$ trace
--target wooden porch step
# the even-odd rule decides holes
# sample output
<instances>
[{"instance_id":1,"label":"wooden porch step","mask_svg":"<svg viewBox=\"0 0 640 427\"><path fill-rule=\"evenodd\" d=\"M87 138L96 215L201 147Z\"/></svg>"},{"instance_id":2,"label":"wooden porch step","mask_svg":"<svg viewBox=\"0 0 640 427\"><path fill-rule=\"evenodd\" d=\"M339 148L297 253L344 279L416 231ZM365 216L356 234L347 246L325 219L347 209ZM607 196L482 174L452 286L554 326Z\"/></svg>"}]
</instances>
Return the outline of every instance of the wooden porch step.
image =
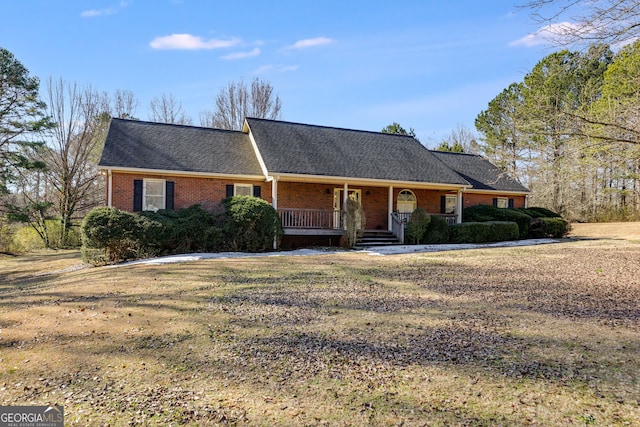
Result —
<instances>
[{"instance_id":1,"label":"wooden porch step","mask_svg":"<svg viewBox=\"0 0 640 427\"><path fill-rule=\"evenodd\" d=\"M391 231L383 230L365 230L362 235L358 240L356 244L357 247L386 246L389 245L397 245L401 244Z\"/></svg>"}]
</instances>

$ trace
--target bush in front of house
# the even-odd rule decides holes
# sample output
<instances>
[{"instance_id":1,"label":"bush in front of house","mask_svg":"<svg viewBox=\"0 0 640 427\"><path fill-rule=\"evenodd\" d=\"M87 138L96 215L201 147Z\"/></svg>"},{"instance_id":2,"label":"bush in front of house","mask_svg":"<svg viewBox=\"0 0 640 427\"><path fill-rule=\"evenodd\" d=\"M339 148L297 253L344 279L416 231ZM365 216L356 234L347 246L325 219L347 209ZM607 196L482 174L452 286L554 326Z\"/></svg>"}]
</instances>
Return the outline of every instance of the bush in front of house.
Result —
<instances>
[{"instance_id":1,"label":"bush in front of house","mask_svg":"<svg viewBox=\"0 0 640 427\"><path fill-rule=\"evenodd\" d=\"M102 264L135 258L140 247L137 237L137 229L138 225L135 215L112 207L98 207L87 214L82 223L83 245L81 250L84 261L94 264Z\"/></svg>"},{"instance_id":2,"label":"bush in front of house","mask_svg":"<svg viewBox=\"0 0 640 427\"><path fill-rule=\"evenodd\" d=\"M236 196L222 200L225 207L225 213L223 230L230 250L236 250L252 252L261 252L273 249L274 242L278 243L284 233L279 216L271 204L260 198L249 196Z\"/></svg>"},{"instance_id":3,"label":"bush in front of house","mask_svg":"<svg viewBox=\"0 0 640 427\"><path fill-rule=\"evenodd\" d=\"M488 221L486 222L467 222L456 224L450 226L450 242L455 243L479 243L505 241L518 239L519 235L519 228L517 223L509 221Z\"/></svg>"},{"instance_id":4,"label":"bush in front of house","mask_svg":"<svg viewBox=\"0 0 640 427\"><path fill-rule=\"evenodd\" d=\"M499 208L487 205L479 205L466 208L463 211L463 222L476 222L499 221L508 221L517 223L519 230L519 238L524 239L528 237L531 220L530 216L511 208Z\"/></svg>"},{"instance_id":5,"label":"bush in front of house","mask_svg":"<svg viewBox=\"0 0 640 427\"><path fill-rule=\"evenodd\" d=\"M449 236L450 232L448 223L445 219L441 217L436 215L432 215L429 223L425 233L420 242L422 244L436 244L447 243L449 240Z\"/></svg>"},{"instance_id":6,"label":"bush in front of house","mask_svg":"<svg viewBox=\"0 0 640 427\"><path fill-rule=\"evenodd\" d=\"M410 217L410 219L406 226L406 234L407 238L411 244L417 244L421 242L427 231L429 225L431 221L431 217L425 210L421 208L416 208L413 212Z\"/></svg>"},{"instance_id":7,"label":"bush in front of house","mask_svg":"<svg viewBox=\"0 0 640 427\"><path fill-rule=\"evenodd\" d=\"M272 249L275 238L279 240L282 235L282 227L277 213L273 207L262 199L247 196L229 198L224 201L225 212L208 212L199 205L177 210L160 210L156 212L146 211L138 213L130 213L113 208L101 207L95 209L86 216L82 225L83 243L82 250L83 258L86 262L96 265L119 262L127 260L161 255L194 252L233 250L256 252Z\"/></svg>"},{"instance_id":8,"label":"bush in front of house","mask_svg":"<svg viewBox=\"0 0 640 427\"><path fill-rule=\"evenodd\" d=\"M143 211L138 214L141 218L145 218L151 222L145 225L149 232L142 232L140 236L143 245L157 248L160 253L180 253L214 251L220 250L224 246L222 240L221 224L218 216L207 211L200 205L194 205L187 208L175 210Z\"/></svg>"},{"instance_id":9,"label":"bush in front of house","mask_svg":"<svg viewBox=\"0 0 640 427\"><path fill-rule=\"evenodd\" d=\"M570 230L570 223L561 217L543 217L539 218L533 218L532 220L529 237L534 238L561 238L567 235Z\"/></svg>"}]
</instances>

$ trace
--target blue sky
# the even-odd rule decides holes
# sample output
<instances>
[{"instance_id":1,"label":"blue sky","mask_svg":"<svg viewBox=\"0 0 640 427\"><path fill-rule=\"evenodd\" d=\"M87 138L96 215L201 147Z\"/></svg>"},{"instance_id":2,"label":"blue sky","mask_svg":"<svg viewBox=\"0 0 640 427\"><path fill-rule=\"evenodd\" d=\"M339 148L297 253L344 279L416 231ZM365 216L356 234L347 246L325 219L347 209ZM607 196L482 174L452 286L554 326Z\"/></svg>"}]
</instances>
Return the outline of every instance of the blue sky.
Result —
<instances>
[{"instance_id":1,"label":"blue sky","mask_svg":"<svg viewBox=\"0 0 640 427\"><path fill-rule=\"evenodd\" d=\"M517 9L518 1L428 1L424 0L364 1L354 0L295 1L115 0L0 0L3 19L0 28L0 46L12 52L42 83L43 90L50 76L111 93L117 90L131 90L139 100L135 116L146 121L149 117L149 103L155 96L174 95L197 126L201 110L213 110L215 95L231 81L268 79L283 102L283 120L314 124L377 131L394 121L414 130L423 144L432 147L459 125L473 130L474 119L500 91L514 81L519 81L540 60L554 49L533 33L540 29L530 18L527 10Z\"/></svg>"}]
</instances>

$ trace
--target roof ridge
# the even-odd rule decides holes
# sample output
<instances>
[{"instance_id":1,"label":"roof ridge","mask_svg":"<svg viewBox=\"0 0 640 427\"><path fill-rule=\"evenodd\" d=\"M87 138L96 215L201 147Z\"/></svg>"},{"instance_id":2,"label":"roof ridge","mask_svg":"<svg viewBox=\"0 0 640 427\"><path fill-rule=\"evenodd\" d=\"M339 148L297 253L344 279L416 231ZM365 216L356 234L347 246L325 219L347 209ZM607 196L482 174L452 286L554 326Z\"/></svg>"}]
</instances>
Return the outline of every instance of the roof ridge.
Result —
<instances>
[{"instance_id":1,"label":"roof ridge","mask_svg":"<svg viewBox=\"0 0 640 427\"><path fill-rule=\"evenodd\" d=\"M333 126L311 124L281 120L268 119L262 118L250 117L246 117L245 120L251 120L264 121L268 122L285 124L302 126L307 127L327 129L345 131L368 133L379 135L386 135L400 137L410 138L420 143L416 138L409 135L395 134L387 133L379 131L373 131Z\"/></svg>"},{"instance_id":2,"label":"roof ridge","mask_svg":"<svg viewBox=\"0 0 640 427\"><path fill-rule=\"evenodd\" d=\"M122 118L112 117L111 120L116 121L132 123L155 126L167 126L185 128L196 129L208 131L215 131L235 133L245 133L240 130L236 130L217 128L202 126L160 122L156 122L143 120L133 119L126 119Z\"/></svg>"}]
</instances>

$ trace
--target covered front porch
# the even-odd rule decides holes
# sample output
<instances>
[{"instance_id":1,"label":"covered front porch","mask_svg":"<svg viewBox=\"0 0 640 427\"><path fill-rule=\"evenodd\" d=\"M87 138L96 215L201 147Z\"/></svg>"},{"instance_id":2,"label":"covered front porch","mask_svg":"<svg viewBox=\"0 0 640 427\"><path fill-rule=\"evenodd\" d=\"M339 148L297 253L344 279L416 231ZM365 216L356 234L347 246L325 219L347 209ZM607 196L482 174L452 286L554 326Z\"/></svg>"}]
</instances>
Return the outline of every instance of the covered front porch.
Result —
<instances>
[{"instance_id":1,"label":"covered front porch","mask_svg":"<svg viewBox=\"0 0 640 427\"><path fill-rule=\"evenodd\" d=\"M362 206L363 216L361 229L366 231L389 232L400 242L404 242L404 231L412 213L418 206L432 215L442 217L451 225L461 221L462 189L458 187L435 185L421 185L414 183L400 186L390 185L384 186L361 183L327 183L293 182L274 179L272 183L272 203L279 215L286 236L342 236L344 232L342 209L348 198L355 200Z\"/></svg>"}]
</instances>

